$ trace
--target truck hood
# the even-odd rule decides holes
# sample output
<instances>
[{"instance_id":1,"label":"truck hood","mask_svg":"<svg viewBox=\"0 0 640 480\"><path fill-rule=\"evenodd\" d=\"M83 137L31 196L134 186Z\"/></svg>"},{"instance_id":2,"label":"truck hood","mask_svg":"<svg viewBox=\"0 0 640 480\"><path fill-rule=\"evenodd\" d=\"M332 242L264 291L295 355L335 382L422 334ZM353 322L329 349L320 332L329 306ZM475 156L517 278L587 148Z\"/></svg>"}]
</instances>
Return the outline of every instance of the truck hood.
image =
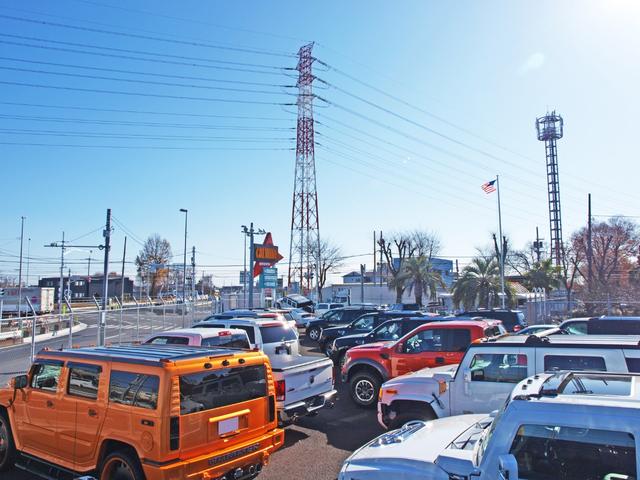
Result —
<instances>
[{"instance_id":1,"label":"truck hood","mask_svg":"<svg viewBox=\"0 0 640 480\"><path fill-rule=\"evenodd\" d=\"M449 479L448 474L435 464L436 459L457 438L478 422L486 418L487 414L475 414L473 415L462 415L418 423L418 428L412 430L411 424L399 430L395 430L382 435L367 444L356 451L346 460L341 473L350 473L344 478L392 478L411 471L422 474L414 478Z\"/></svg>"},{"instance_id":2,"label":"truck hood","mask_svg":"<svg viewBox=\"0 0 640 480\"><path fill-rule=\"evenodd\" d=\"M432 381L443 380L447 382L451 381L455 375L458 367L457 363L452 365L448 365L431 368L426 368L419 370L400 376L394 378L385 383L385 386L391 386L400 383L404 384L409 383L423 383Z\"/></svg>"}]
</instances>

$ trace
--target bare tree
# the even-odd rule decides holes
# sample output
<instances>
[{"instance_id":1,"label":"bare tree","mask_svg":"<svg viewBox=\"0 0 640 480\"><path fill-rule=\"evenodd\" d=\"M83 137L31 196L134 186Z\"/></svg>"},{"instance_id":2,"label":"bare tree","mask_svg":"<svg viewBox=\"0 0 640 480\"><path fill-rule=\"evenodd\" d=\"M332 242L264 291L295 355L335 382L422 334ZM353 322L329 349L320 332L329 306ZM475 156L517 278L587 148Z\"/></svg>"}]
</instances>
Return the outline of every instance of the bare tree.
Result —
<instances>
[{"instance_id":1,"label":"bare tree","mask_svg":"<svg viewBox=\"0 0 640 480\"><path fill-rule=\"evenodd\" d=\"M320 239L320 254L318 259L317 251L314 251L314 260L318 265L318 300L322 302L322 290L326 283L328 274L334 272L343 265L344 258L343 257L340 248L326 240Z\"/></svg>"},{"instance_id":2,"label":"bare tree","mask_svg":"<svg viewBox=\"0 0 640 480\"><path fill-rule=\"evenodd\" d=\"M153 234L148 237L144 244L135 261L141 279L148 275L150 276L150 290L151 296L155 296L159 288L167 278L167 268L157 268L168 263L172 256L172 252L170 244L166 239L161 238L159 234Z\"/></svg>"},{"instance_id":3,"label":"bare tree","mask_svg":"<svg viewBox=\"0 0 640 480\"><path fill-rule=\"evenodd\" d=\"M418 257L423 257L430 261L434 257L438 255L441 249L441 242L439 236L434 232L418 230L411 231L407 235L410 245L409 258Z\"/></svg>"}]
</instances>

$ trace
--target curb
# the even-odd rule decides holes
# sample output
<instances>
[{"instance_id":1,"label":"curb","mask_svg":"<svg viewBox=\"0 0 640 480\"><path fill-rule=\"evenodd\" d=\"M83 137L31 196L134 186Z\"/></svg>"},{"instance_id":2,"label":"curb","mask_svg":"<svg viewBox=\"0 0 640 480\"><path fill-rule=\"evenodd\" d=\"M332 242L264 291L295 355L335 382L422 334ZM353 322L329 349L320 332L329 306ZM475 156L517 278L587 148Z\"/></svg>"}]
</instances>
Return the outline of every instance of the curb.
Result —
<instances>
[{"instance_id":1,"label":"curb","mask_svg":"<svg viewBox=\"0 0 640 480\"><path fill-rule=\"evenodd\" d=\"M36 335L35 340L36 344L44 341L52 339L63 338L69 335L69 329L59 330L55 335L51 333ZM26 345L31 343L31 337L24 337L22 343L11 345L4 347L0 347L0 351L6 350ZM88 328L88 324L80 323L71 328L73 334L86 330Z\"/></svg>"}]
</instances>

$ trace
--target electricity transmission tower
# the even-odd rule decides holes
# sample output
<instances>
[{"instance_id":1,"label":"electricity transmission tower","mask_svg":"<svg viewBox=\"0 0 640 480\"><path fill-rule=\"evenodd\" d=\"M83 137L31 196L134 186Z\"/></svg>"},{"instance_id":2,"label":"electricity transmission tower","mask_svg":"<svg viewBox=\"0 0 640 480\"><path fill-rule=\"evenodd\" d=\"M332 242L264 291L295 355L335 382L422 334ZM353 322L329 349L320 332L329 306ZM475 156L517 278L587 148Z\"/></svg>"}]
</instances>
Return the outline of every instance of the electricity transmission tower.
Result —
<instances>
[{"instance_id":1,"label":"electricity transmission tower","mask_svg":"<svg viewBox=\"0 0 640 480\"><path fill-rule=\"evenodd\" d=\"M314 140L313 97L312 86L314 78L312 71L313 58L312 54L313 42L300 48L297 69L299 73L297 85L299 90L297 102L298 108L296 156L290 244L288 285L307 295L311 289L313 277L317 282L320 251L318 205L318 199L316 187L316 176L314 150Z\"/></svg>"}]
</instances>

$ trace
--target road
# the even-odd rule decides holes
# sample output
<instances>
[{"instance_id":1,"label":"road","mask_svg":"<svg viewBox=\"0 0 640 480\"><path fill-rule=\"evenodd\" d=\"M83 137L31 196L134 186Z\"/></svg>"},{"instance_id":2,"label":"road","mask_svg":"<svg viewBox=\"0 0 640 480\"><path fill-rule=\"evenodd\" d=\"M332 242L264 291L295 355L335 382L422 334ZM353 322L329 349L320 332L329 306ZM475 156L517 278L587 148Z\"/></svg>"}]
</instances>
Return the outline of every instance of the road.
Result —
<instances>
[{"instance_id":1,"label":"road","mask_svg":"<svg viewBox=\"0 0 640 480\"><path fill-rule=\"evenodd\" d=\"M383 431L377 423L374 410L366 410L355 406L349 397L348 389L342 384L338 384L338 395L335 407L331 409L323 409L317 416L300 419L297 423L286 429L284 447L273 455L270 463L259 476L258 480L280 480L285 479L308 480L335 480L344 460L357 448L377 436ZM2 475L2 480L37 480L35 476L19 471L13 471ZM302 354L321 355L316 348L301 337ZM83 332L82 340L91 343L95 342L96 330L95 325ZM58 348L62 339L51 342L51 347ZM3 357L6 352L0 352L0 364L4 368ZM181 317L177 315L174 321L181 326ZM145 333L149 332L149 326L145 323ZM127 328L128 333L136 329Z\"/></svg>"}]
</instances>

